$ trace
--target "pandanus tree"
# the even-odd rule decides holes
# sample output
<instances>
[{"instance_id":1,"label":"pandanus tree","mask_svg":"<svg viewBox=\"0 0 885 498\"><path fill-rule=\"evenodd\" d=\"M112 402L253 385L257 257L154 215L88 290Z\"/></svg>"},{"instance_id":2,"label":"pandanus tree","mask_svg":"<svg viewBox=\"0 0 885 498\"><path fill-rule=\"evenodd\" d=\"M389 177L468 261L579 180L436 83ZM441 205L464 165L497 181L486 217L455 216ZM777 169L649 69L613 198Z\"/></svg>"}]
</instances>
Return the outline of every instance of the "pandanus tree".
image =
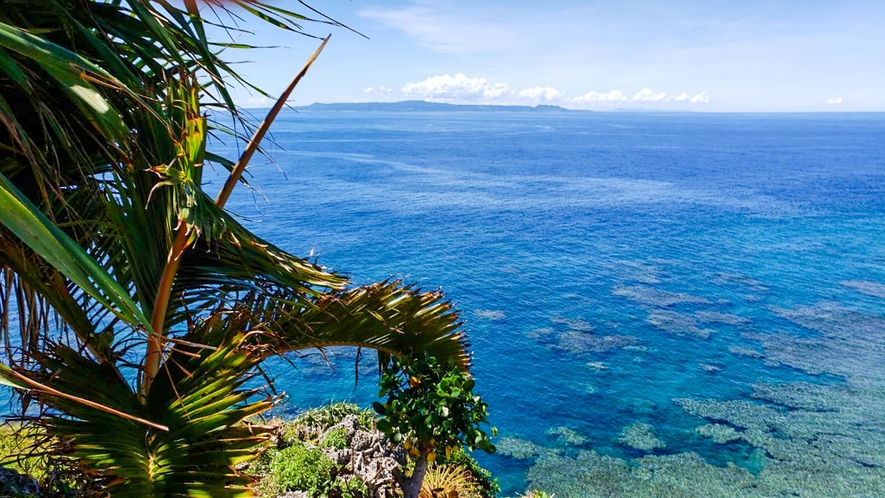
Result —
<instances>
[{"instance_id":1,"label":"pandanus tree","mask_svg":"<svg viewBox=\"0 0 885 498\"><path fill-rule=\"evenodd\" d=\"M241 464L257 456L274 431L254 418L277 401L260 388L261 363L269 357L307 348L347 345L378 350L382 359L427 355L468 368L467 345L455 312L439 292L423 292L394 281L352 287L346 277L291 254L247 230L224 206L274 117L317 54L311 57L262 125L253 130L231 101L228 84L252 85L233 70L222 55L247 45L214 41L209 34L236 31L236 17L248 15L298 34L304 22L338 23L299 3L312 18L253 0L203 1L183 0L0 0L0 315L6 354L0 377L21 395L24 413L40 412L32 422L43 426L53 453L68 455L72 464L107 487L113 496L249 496L251 481ZM215 198L203 188L203 171L211 165L228 170L229 178ZM242 158L226 158L212 152L211 134L242 142Z\"/></svg>"}]
</instances>

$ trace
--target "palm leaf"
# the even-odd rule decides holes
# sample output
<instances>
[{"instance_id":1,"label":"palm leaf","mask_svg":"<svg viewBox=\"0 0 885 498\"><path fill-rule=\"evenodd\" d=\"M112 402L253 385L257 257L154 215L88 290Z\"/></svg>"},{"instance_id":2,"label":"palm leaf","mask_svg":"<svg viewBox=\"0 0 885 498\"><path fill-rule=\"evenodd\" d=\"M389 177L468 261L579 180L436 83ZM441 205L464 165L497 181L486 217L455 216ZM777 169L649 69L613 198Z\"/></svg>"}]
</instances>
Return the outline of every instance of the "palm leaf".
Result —
<instances>
[{"instance_id":1,"label":"palm leaf","mask_svg":"<svg viewBox=\"0 0 885 498\"><path fill-rule=\"evenodd\" d=\"M150 331L150 324L139 308L131 299L128 292L124 289L93 259L75 242L51 222L0 173L0 209L4 214L1 221L7 228L42 257L103 305L112 310L116 316L132 326Z\"/></svg>"},{"instance_id":2,"label":"palm leaf","mask_svg":"<svg viewBox=\"0 0 885 498\"><path fill-rule=\"evenodd\" d=\"M317 306L294 313L281 313L277 319L267 319L269 329L276 333L279 341L278 353L316 347L341 346L363 347L398 356L414 356L426 353L442 361L452 360L466 370L470 361L467 342L456 313L441 292L420 292L397 281L374 284L324 296L318 300Z\"/></svg>"}]
</instances>

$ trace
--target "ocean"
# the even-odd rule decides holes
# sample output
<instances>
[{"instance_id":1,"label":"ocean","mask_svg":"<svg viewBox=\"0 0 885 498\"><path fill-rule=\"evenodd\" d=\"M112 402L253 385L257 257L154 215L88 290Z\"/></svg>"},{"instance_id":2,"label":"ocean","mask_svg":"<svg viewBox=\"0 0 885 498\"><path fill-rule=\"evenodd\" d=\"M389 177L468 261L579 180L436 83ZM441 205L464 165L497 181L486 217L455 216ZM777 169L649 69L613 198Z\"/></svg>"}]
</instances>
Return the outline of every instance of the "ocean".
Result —
<instances>
[{"instance_id":1,"label":"ocean","mask_svg":"<svg viewBox=\"0 0 885 498\"><path fill-rule=\"evenodd\" d=\"M286 110L272 127L271 163L256 159L249 181L258 191L238 190L228 207L242 216L247 226L277 245L351 275L356 285L396 277L426 289L443 289L461 312L473 350L477 389L489 404L499 452L476 457L498 477L505 497L538 487L561 498L604 496L885 496L885 127L884 114L722 114L542 112L350 112ZM278 388L289 395L283 410L291 413L339 399L368 405L377 396L375 356L366 354L357 368L353 350L297 356L272 364Z\"/></svg>"}]
</instances>

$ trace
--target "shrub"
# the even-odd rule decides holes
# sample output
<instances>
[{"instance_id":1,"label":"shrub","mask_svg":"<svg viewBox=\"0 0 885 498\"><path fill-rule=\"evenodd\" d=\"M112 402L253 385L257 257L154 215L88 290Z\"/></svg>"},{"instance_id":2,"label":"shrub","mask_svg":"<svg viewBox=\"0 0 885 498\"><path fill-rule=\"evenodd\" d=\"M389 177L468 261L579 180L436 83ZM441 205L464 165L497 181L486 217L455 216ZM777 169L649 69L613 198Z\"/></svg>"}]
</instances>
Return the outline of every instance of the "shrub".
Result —
<instances>
[{"instance_id":1,"label":"shrub","mask_svg":"<svg viewBox=\"0 0 885 498\"><path fill-rule=\"evenodd\" d=\"M353 477L349 479L342 479L334 480L330 486L326 496L330 498L366 498L370 496L368 489L364 483L358 478Z\"/></svg>"},{"instance_id":2,"label":"shrub","mask_svg":"<svg viewBox=\"0 0 885 498\"><path fill-rule=\"evenodd\" d=\"M298 415L292 423L293 426L304 426L322 429L325 429L339 423L342 419L348 415L357 415L360 426L365 429L370 430L374 428L375 419L375 415L373 411L369 409L362 409L356 404L341 402L334 402L326 406L309 409Z\"/></svg>"},{"instance_id":3,"label":"shrub","mask_svg":"<svg viewBox=\"0 0 885 498\"><path fill-rule=\"evenodd\" d=\"M347 430L343 427L339 427L328 432L323 439L320 444L321 447L325 448L344 449L350 447L346 438Z\"/></svg>"},{"instance_id":4,"label":"shrub","mask_svg":"<svg viewBox=\"0 0 885 498\"><path fill-rule=\"evenodd\" d=\"M330 486L334 463L317 448L310 448L303 443L297 442L281 450L272 452L267 469L267 476L261 493L267 495L280 494L291 491L305 491L310 496L326 496Z\"/></svg>"}]
</instances>

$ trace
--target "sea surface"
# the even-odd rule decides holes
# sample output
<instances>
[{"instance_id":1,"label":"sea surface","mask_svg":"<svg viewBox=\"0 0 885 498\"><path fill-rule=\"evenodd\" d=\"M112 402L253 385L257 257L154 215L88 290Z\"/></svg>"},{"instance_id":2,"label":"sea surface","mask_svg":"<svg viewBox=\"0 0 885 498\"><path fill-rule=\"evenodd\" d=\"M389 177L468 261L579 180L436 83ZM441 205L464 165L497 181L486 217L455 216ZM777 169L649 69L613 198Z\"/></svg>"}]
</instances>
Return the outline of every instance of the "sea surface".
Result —
<instances>
[{"instance_id":1,"label":"sea surface","mask_svg":"<svg viewBox=\"0 0 885 498\"><path fill-rule=\"evenodd\" d=\"M597 496L885 496L885 114L636 114L564 112L285 112L272 127L274 164L256 164L249 180L260 192L240 191L228 206L245 217L247 227L296 254L317 254L320 264L351 274L356 285L396 277L429 289L443 289L461 311L474 353L475 379L499 432L497 455L476 455L499 479L505 497L538 487L561 498ZM357 383L353 351L342 350L274 364L277 387L288 392L287 411L293 412L334 399L369 404L376 396L375 355L364 355Z\"/></svg>"},{"instance_id":2,"label":"sea surface","mask_svg":"<svg viewBox=\"0 0 885 498\"><path fill-rule=\"evenodd\" d=\"M242 215L247 226L276 244L352 276L355 285L398 277L426 289L443 289L461 311L473 350L477 388L489 405L500 451L476 457L498 477L505 497L538 487L563 498L595 496L885 496L885 114L715 114L540 112L286 112L272 126L274 164L256 159L249 181L258 191L239 190L228 207ZM352 400L367 406L377 396L375 355L364 354L357 384L353 350L293 357L272 367L279 388L289 395L284 411L294 412L334 400Z\"/></svg>"}]
</instances>

